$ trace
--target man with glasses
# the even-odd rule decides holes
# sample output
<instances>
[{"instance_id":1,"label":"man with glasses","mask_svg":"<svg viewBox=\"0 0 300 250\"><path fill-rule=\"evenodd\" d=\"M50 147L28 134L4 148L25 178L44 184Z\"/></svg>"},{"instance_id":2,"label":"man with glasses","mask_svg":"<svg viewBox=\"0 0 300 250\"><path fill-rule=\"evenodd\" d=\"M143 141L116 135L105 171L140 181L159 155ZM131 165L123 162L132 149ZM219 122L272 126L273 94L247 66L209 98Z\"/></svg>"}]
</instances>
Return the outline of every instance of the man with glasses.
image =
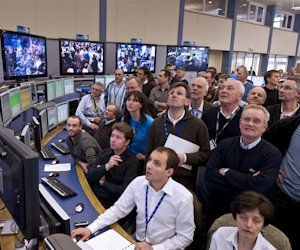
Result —
<instances>
[{"instance_id":1,"label":"man with glasses","mask_svg":"<svg viewBox=\"0 0 300 250\"><path fill-rule=\"evenodd\" d=\"M84 131L82 131L82 126L80 118L76 116L70 116L67 121L67 128L68 136L66 139L66 143L71 153L72 158L73 158L75 163L82 167L85 173L88 173L89 168L93 167L98 153L101 152L101 148L95 139L91 135Z\"/></svg>"},{"instance_id":2,"label":"man with glasses","mask_svg":"<svg viewBox=\"0 0 300 250\"><path fill-rule=\"evenodd\" d=\"M293 77L289 77L282 83L279 89L279 96L278 96L281 103L279 104L272 105L267 108L270 114L270 119L269 126L275 122L276 121L285 118L294 116L300 114L300 106L298 102L298 100L300 96L300 80L297 78Z\"/></svg>"},{"instance_id":3,"label":"man with glasses","mask_svg":"<svg viewBox=\"0 0 300 250\"><path fill-rule=\"evenodd\" d=\"M116 104L120 109L121 112L123 112L123 105L126 94L125 84L124 79L124 73L122 69L116 69L115 72L115 80L108 84L105 91L105 101L106 105L112 104Z\"/></svg>"},{"instance_id":4,"label":"man with glasses","mask_svg":"<svg viewBox=\"0 0 300 250\"><path fill-rule=\"evenodd\" d=\"M98 129L98 125L100 121L100 117L104 111L105 110L105 106L104 97L102 94L104 90L104 84L102 83L94 83L91 88L91 93L87 95L83 96L77 108L75 115L79 117L83 126L84 129L89 133L93 135L96 130Z\"/></svg>"}]
</instances>

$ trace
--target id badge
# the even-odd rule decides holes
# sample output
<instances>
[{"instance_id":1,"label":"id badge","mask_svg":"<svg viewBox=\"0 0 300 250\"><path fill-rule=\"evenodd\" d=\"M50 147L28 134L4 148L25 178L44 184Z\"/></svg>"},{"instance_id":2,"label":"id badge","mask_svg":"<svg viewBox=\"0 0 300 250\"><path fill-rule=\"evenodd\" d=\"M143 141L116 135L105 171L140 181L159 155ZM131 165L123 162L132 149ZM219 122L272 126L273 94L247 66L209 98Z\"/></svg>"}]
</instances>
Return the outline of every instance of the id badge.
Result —
<instances>
[{"instance_id":1,"label":"id badge","mask_svg":"<svg viewBox=\"0 0 300 250\"><path fill-rule=\"evenodd\" d=\"M217 146L217 144L215 140L213 139L212 139L209 141L210 145L210 149L211 151L214 150Z\"/></svg>"}]
</instances>

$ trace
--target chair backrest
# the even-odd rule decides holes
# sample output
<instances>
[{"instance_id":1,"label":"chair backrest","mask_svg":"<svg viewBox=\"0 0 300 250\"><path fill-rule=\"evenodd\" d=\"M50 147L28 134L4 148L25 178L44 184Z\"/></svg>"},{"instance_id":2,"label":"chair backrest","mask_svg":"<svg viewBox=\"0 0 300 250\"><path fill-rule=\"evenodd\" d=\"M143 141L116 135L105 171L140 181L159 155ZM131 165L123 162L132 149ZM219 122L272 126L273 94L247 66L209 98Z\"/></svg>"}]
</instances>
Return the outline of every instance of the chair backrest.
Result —
<instances>
[{"instance_id":1,"label":"chair backrest","mask_svg":"<svg viewBox=\"0 0 300 250\"><path fill-rule=\"evenodd\" d=\"M292 250L290 243L288 238L284 233L274 226L270 224L263 228L261 232L265 239L269 241L276 249L281 250ZM206 249L208 250L210 245L211 239L213 234L219 227L226 226L236 226L236 223L231 213L230 213L223 215L217 219L215 221L210 228L207 235L207 245Z\"/></svg>"}]
</instances>

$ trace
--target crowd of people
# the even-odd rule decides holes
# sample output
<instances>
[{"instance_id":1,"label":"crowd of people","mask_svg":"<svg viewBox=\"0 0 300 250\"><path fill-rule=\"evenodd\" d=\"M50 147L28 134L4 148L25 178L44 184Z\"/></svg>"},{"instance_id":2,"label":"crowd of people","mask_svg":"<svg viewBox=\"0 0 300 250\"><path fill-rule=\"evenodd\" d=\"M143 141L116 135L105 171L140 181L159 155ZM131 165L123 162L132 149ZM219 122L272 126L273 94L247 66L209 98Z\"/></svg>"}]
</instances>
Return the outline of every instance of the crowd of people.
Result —
<instances>
[{"instance_id":1,"label":"crowd of people","mask_svg":"<svg viewBox=\"0 0 300 250\"><path fill-rule=\"evenodd\" d=\"M83 97L74 116L69 117L66 125L68 133L67 144L76 163L82 167L95 194L107 210L102 214L88 227L76 229L72 233L72 238L80 234L84 241L94 232L121 219L123 222L131 219L134 214L136 228L134 238L138 241L134 249L205 249L206 235L210 227L217 218L231 211L238 227L217 230L207 248L212 249L276 249L260 233L273 216L272 224L282 231L288 238L293 249L300 249L300 242L297 236L297 227L300 221L299 211L300 205L300 169L298 147L300 140L300 79L288 76L282 80L278 71L272 69L265 74L265 86L255 86L248 78L248 70L244 65L237 68L236 79L230 75L218 73L214 67L208 67L205 72L199 72L198 77L188 82L185 78L185 69L168 64L165 68L159 71L156 82L147 68L142 67L137 70L136 75L126 78L122 69L115 70L115 80L106 87L100 83L94 83L91 88L91 93Z\"/></svg>"}]
</instances>

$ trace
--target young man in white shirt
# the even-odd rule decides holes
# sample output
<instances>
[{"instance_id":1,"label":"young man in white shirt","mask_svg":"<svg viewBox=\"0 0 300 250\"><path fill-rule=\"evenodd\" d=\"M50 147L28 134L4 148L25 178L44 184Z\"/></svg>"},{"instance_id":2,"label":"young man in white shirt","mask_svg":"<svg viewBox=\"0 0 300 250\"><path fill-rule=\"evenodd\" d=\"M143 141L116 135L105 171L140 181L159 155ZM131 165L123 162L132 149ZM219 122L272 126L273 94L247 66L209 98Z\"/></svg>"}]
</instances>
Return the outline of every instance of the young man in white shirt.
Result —
<instances>
[{"instance_id":1,"label":"young man in white shirt","mask_svg":"<svg viewBox=\"0 0 300 250\"><path fill-rule=\"evenodd\" d=\"M71 235L73 237L80 235L82 236L82 240L86 240L91 234L115 222L129 214L136 206L137 215L136 220L136 230L135 237L138 242L135 247L136 250L143 250L160 249L164 250L173 249L185 249L193 240L193 236L195 228L194 221L194 217L193 196L186 188L172 179L171 177L174 171L174 167L178 167L179 161L177 155L173 150L163 147L159 147L151 153L146 166L146 175L138 177L131 182L117 202L103 214L98 217L93 223L86 228L80 228L73 231Z\"/></svg>"}]
</instances>

